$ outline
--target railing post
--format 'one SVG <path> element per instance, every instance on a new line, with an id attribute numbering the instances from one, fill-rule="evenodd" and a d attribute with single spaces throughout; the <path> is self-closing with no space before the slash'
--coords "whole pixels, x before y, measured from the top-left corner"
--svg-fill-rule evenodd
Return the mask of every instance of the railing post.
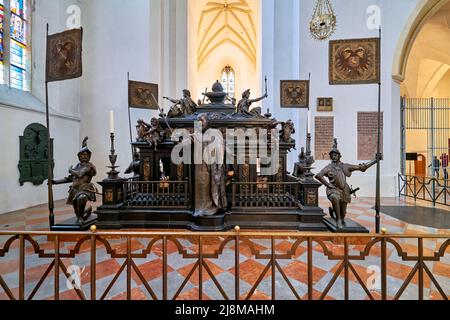
<path id="1" fill-rule="evenodd" d="M 236 234 L 235 243 L 235 298 L 238 302 L 240 299 L 240 236 Z"/>
<path id="2" fill-rule="evenodd" d="M 381 248 L 381 293 L 382 299 L 383 301 L 387 300 L 387 243 L 386 238 L 382 237 Z"/>
<path id="3" fill-rule="evenodd" d="M 59 255 L 60 249 L 60 240 L 59 235 L 55 235 L 55 242 L 54 246 L 55 252 L 55 262 L 54 271 L 55 269 L 54 276 L 54 298 L 57 302 L 59 299 L 59 279 L 60 259 L 60 253 Z"/>
<path id="4" fill-rule="evenodd" d="M 418 286 L 419 292 L 419 299 L 421 302 L 424 298 L 424 257 L 423 238 L 420 237 L 418 240 L 418 254 L 419 262 L 418 260 L 419 268 L 418 270 L 419 274 L 419 282 Z"/>
<path id="5" fill-rule="evenodd" d="M 348 301 L 349 299 L 349 260 L 348 253 L 349 255 L 348 241 L 347 237 L 344 237 L 344 280 L 345 300 Z"/>
<path id="6" fill-rule="evenodd" d="M 275 244 L 275 240 L 273 236 L 271 238 L 271 259 L 272 279 L 272 300 L 275 301 L 276 299 L 276 267 Z"/>
<path id="7" fill-rule="evenodd" d="M 199 251 L 198 249 L 199 255 L 199 301 L 202 301 L 203 299 L 203 261 L 202 242 L 202 237 L 200 236 L 198 237 L 198 241 Z"/>
<path id="8" fill-rule="evenodd" d="M 128 301 L 131 300 L 131 271 L 132 273 L 131 266 L 131 261 L 132 263 L 131 256 L 131 237 L 129 236 L 126 237 L 127 243 L 127 299 Z"/>
<path id="9" fill-rule="evenodd" d="M 307 255 L 308 263 L 307 261 L 308 279 L 308 300 L 313 300 L 313 251 L 312 244 L 313 242 L 311 237 L 308 237 L 308 243 L 307 248 L 308 252 Z"/>
<path id="10" fill-rule="evenodd" d="M 163 301 L 167 301 L 168 299 L 168 284 L 167 280 L 168 276 L 168 261 L 167 250 L 167 236 L 163 236 L 163 278 L 162 276 L 163 282 Z"/>
<path id="11" fill-rule="evenodd" d="M 91 258 L 90 273 L 90 277 L 91 285 L 90 283 L 91 295 L 91 300 L 94 301 L 96 300 L 96 235 L 92 234 L 94 235 L 91 235 Z"/>
<path id="12" fill-rule="evenodd" d="M 20 256 L 19 267 L 19 300 L 23 300 L 25 299 L 24 294 L 25 296 L 25 279 L 24 281 L 25 275 L 25 243 L 24 236 L 20 234 L 19 238 L 20 244 L 19 252 Z"/>

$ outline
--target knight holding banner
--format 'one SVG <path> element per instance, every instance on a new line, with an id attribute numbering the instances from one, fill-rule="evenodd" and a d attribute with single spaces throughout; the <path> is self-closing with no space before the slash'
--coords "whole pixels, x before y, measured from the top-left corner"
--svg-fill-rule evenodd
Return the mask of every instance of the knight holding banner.
<path id="1" fill-rule="evenodd" d="M 185 89 L 184 91 L 183 89 L 183 98 L 179 99 L 180 100 L 169 98 L 170 97 L 165 97 L 163 98 L 175 104 L 170 110 L 168 116 L 170 118 L 175 118 L 186 115 L 190 115 L 194 114 L 197 110 L 197 105 L 191 97 L 191 94 L 189 90 Z"/>

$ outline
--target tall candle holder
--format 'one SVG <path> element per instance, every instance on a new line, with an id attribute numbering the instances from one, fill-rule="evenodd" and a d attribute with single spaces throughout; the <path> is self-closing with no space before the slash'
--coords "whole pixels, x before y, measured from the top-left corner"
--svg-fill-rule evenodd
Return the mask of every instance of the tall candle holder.
<path id="1" fill-rule="evenodd" d="M 306 170 L 305 175 L 305 179 L 308 181 L 314 180 L 314 174 L 310 171 L 315 168 L 312 167 L 315 162 L 314 156 L 312 156 L 311 146 L 311 142 L 312 138 L 311 133 L 307 133 L 306 150 L 306 166 L 304 169 Z"/>
<path id="2" fill-rule="evenodd" d="M 115 165 L 117 160 L 117 156 L 115 153 L 115 148 L 114 143 L 115 139 L 115 135 L 113 132 L 110 134 L 111 144 L 111 154 L 109 155 L 109 159 L 112 165 L 107 167 L 111 169 L 107 174 L 108 174 L 108 180 L 115 180 L 119 179 L 119 172 L 115 170 L 117 169 L 115 168 L 119 168 L 119 167 Z"/>

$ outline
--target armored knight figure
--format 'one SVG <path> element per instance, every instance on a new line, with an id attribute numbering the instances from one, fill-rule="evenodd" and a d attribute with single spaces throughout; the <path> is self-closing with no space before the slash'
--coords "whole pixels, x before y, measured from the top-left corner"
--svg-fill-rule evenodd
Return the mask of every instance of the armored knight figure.
<path id="1" fill-rule="evenodd" d="M 294 168 L 293 176 L 297 178 L 299 178 L 303 177 L 306 171 L 307 165 L 307 158 L 305 152 L 305 148 L 303 147 L 301 148 L 301 152 L 299 155 L 298 159 L 299 159 L 297 163 L 295 163 Z"/>
<path id="2" fill-rule="evenodd" d="M 327 196 L 332 204 L 332 208 L 330 208 L 330 214 L 337 222 L 337 229 L 343 229 L 343 223 L 347 214 L 347 207 L 350 202 L 351 204 L 351 195 L 355 193 L 346 182 L 346 178 L 351 176 L 354 171 L 358 171 L 365 172 L 379 161 L 382 161 L 382 155 L 378 154 L 374 160 L 364 164 L 354 165 L 346 164 L 341 162 L 342 155 L 338 148 L 337 139 L 334 139 L 334 145 L 329 154 L 332 161 L 331 164 L 327 165 L 320 173 L 316 175 L 316 179 L 327 187 Z"/>
<path id="3" fill-rule="evenodd" d="M 145 133 L 145 137 L 148 142 L 152 145 L 153 145 L 156 151 L 158 144 L 162 139 L 163 135 L 163 130 L 159 124 L 158 119 L 156 118 L 152 118 L 151 121 L 148 132 Z"/>
<path id="4" fill-rule="evenodd" d="M 146 141 L 145 136 L 149 129 L 149 125 L 142 120 L 143 119 L 138 119 L 136 127 L 137 135 L 136 141 L 139 142 L 144 142 Z"/>
<path id="5" fill-rule="evenodd" d="M 246 90 L 242 95 L 242 99 L 239 102 L 237 106 L 237 113 L 246 116 L 253 117 L 260 116 L 261 114 L 261 109 L 259 108 L 255 108 L 251 110 L 250 109 L 250 108 L 252 104 L 260 101 L 268 97 L 267 93 L 263 96 L 259 98 L 255 99 L 250 99 L 250 90 Z"/>
<path id="6" fill-rule="evenodd" d="M 52 181 L 55 185 L 68 183 L 72 183 L 69 192 L 69 196 L 67 200 L 67 204 L 72 205 L 76 215 L 77 223 L 81 226 L 88 220 L 92 212 L 92 207 L 86 208 L 88 201 L 96 202 L 96 194 L 97 190 L 95 186 L 92 182 L 92 178 L 96 175 L 96 168 L 90 161 L 92 153 L 87 146 L 87 142 L 88 138 L 83 139 L 82 148 L 78 154 L 79 162 L 78 164 L 69 168 L 69 176 L 61 180 L 54 180 Z"/>
<path id="7" fill-rule="evenodd" d="M 294 124 L 292 120 L 288 120 L 288 121 L 284 123 L 280 123 L 282 124 L 282 128 L 280 132 L 280 137 L 282 141 L 287 142 L 292 142 L 296 141 L 292 138 L 292 134 L 296 133 L 295 132 Z"/>
<path id="8" fill-rule="evenodd" d="M 140 168 L 141 164 L 140 157 L 139 153 L 135 151 L 133 154 L 133 160 L 130 164 L 129 166 L 124 173 L 126 174 L 130 174 L 133 173 L 134 175 L 134 177 L 138 177 L 140 174 Z"/>
<path id="9" fill-rule="evenodd" d="M 183 89 L 183 98 L 179 99 L 180 100 L 170 98 L 168 97 L 164 97 L 164 100 L 165 99 L 173 103 L 174 103 L 174 105 L 170 110 L 168 114 L 168 118 L 175 118 L 183 116 L 190 115 L 194 114 L 197 110 L 198 106 L 191 97 L 191 94 L 189 90 L 185 89 L 184 91 Z"/>

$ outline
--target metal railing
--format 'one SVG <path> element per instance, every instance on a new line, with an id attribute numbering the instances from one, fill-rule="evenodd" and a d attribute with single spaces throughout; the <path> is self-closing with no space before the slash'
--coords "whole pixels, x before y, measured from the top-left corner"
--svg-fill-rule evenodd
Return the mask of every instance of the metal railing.
<path id="1" fill-rule="evenodd" d="M 399 191 L 399 195 L 412 198 L 416 200 L 422 200 L 434 203 L 434 205 L 439 204 L 441 205 L 450 206 L 450 181 L 446 179 L 439 179 L 432 177 L 427 177 L 404 175 L 399 174 L 398 177 Z"/>
<path id="2" fill-rule="evenodd" d="M 198 285 L 198 299 L 202 300 L 206 288 L 205 281 L 211 279 L 209 286 L 215 286 L 224 300 L 248 300 L 254 298 L 259 286 L 266 279 L 270 288 L 269 298 L 276 300 L 281 290 L 277 289 L 280 277 L 297 300 L 324 300 L 335 285 L 339 277 L 343 273 L 343 285 L 339 290 L 345 300 L 352 299 L 351 286 L 359 286 L 364 292 L 367 299 L 376 300 L 401 299 L 412 281 L 417 287 L 418 300 L 426 299 L 426 277 L 433 286 L 441 299 L 448 300 L 450 292 L 448 287 L 442 287 L 432 270 L 429 263 L 441 261 L 449 248 L 450 240 L 449 235 L 360 235 L 309 233 L 255 233 L 243 232 L 207 233 L 169 232 L 165 233 L 145 232 L 52 233 L 48 232 L 0 232 L 0 239 L 7 239 L 0 246 L 0 264 L 7 254 L 17 254 L 18 266 L 17 272 L 18 287 L 10 288 L 0 272 L 0 294 L 2 288 L 10 300 L 33 300 L 48 277 L 53 277 L 53 300 L 59 300 L 64 289 L 60 287 L 61 277 L 71 279 L 67 264 L 83 254 L 89 257 L 89 276 L 85 277 L 84 287 L 74 288 L 79 300 L 106 300 L 114 285 L 123 284 L 123 298 L 132 299 L 132 279 L 139 279 L 149 296 L 155 300 L 177 300 L 186 288 L 189 281 L 195 280 Z M 100 252 L 112 259 L 116 259 L 120 268 L 109 280 L 106 289 L 98 293 L 97 264 Z M 45 271 L 39 281 L 29 289 L 30 293 L 26 295 L 27 262 L 30 258 L 36 260 L 50 260 L 48 267 L 44 262 Z M 240 292 L 243 285 L 241 277 L 245 272 L 241 266 L 243 254 L 259 262 L 264 268 L 251 270 L 252 276 L 256 280 L 244 295 Z M 169 265 L 169 255 L 178 255 L 177 260 L 188 260 L 190 264 L 180 285 L 173 289 L 172 271 Z M 298 261 L 299 252 L 303 252 L 302 263 L 304 267 L 301 273 L 305 280 L 306 290 L 302 294 L 300 286 L 289 278 L 286 268 L 286 262 Z M 388 279 L 388 269 L 391 256 L 410 264 L 411 268 L 407 276 L 402 272 L 395 277 L 401 278 L 401 285 Z M 319 292 L 316 291 L 315 274 L 325 261 L 335 261 L 335 267 L 330 271 L 333 275 Z M 362 274 L 357 264 L 365 261 L 379 269 L 379 288 L 373 288 L 370 281 L 364 281 L 368 274 Z M 227 280 L 230 276 L 233 281 L 222 282 L 213 271 L 212 261 L 220 266 L 217 260 L 225 255 L 228 266 L 232 264 L 232 271 L 227 273 Z M 139 265 L 138 261 L 145 261 L 156 254 L 161 260 L 160 266 L 143 264 Z M 145 277 L 147 273 L 158 273 L 158 288 Z M 147 241 L 147 245 L 137 249 L 133 247 L 136 240 Z M 430 250 L 427 242 L 436 241 L 436 250 Z M 230 259 L 229 253 L 224 252 L 230 248 L 234 251 L 234 257 Z M 416 251 L 411 252 L 411 243 L 417 243 Z M 267 243 L 264 249 L 259 244 L 263 239 Z M 39 244 L 43 241 L 50 241 L 45 244 Z M 125 273 L 125 278 L 118 279 Z"/>
<path id="3" fill-rule="evenodd" d="M 232 186 L 232 207 L 235 208 L 241 207 L 242 208 L 268 208 L 266 207 L 275 208 L 298 208 L 300 205 L 300 186 L 299 182 L 270 182 L 262 181 L 253 183 L 245 182 L 247 183 L 234 182 Z"/>
<path id="4" fill-rule="evenodd" d="M 140 208 L 141 207 L 151 207 L 155 208 L 162 207 L 172 209 L 182 208 L 181 209 L 189 208 L 190 204 L 189 193 L 189 185 L 188 181 L 162 181 L 150 182 L 126 181 L 124 184 L 125 206 L 133 208 L 134 207 Z"/>

